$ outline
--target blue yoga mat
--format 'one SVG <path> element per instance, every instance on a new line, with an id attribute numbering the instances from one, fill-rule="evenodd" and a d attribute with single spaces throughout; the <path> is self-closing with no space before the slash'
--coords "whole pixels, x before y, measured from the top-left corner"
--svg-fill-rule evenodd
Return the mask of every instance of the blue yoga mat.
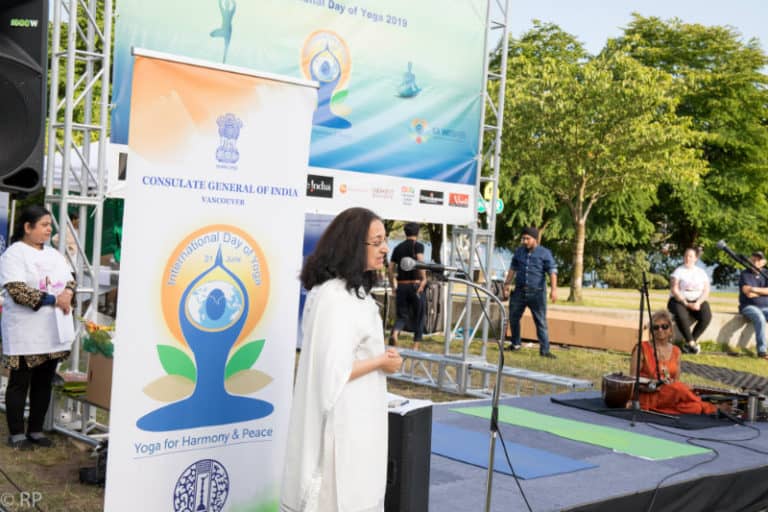
<path id="1" fill-rule="evenodd" d="M 479 467 L 487 469 L 488 465 L 490 434 L 472 431 L 433 421 L 432 430 L 432 453 Z M 517 477 L 524 479 L 530 479 L 559 474 L 597 467 L 596 465 L 573 459 L 542 450 L 528 447 L 504 440 Z M 500 440 L 497 437 L 494 460 L 494 471 L 508 475 L 512 473 L 506 460 Z"/>

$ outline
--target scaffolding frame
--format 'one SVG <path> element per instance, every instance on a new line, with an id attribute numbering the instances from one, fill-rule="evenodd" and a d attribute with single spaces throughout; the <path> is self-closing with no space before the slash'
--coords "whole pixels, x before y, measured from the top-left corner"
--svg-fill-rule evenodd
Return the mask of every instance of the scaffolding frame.
<path id="1" fill-rule="evenodd" d="M 58 216 L 53 222 L 59 234 L 58 248 L 71 264 L 76 276 L 78 304 L 84 299 L 89 301 L 88 311 L 77 310 L 81 316 L 94 321 L 98 304 L 103 220 L 103 205 L 106 193 L 109 99 L 111 62 L 112 0 L 53 0 L 53 16 L 51 37 L 50 86 L 48 105 L 47 159 L 45 181 L 45 201 L 47 206 L 58 205 Z M 86 254 L 87 215 L 89 207 L 93 207 L 93 239 L 91 255 Z M 80 361 L 79 343 L 74 343 L 71 357 L 72 370 L 78 370 Z M 81 224 L 75 230 L 68 216 L 69 208 L 77 208 Z M 74 238 L 78 253 L 73 258 L 66 251 L 69 236 Z M 74 112 L 81 106 L 83 114 L 81 120 L 75 121 Z M 57 155 L 61 156 L 61 173 L 56 175 Z M 59 85 L 64 76 L 64 95 L 60 97 Z M 97 151 L 96 164 L 92 164 L 92 151 Z"/>
<path id="2" fill-rule="evenodd" d="M 95 322 L 98 308 L 104 204 L 107 182 L 107 158 L 113 0 L 51 0 L 53 15 L 49 45 L 50 51 L 46 173 L 45 178 L 45 203 L 49 209 L 56 204 L 58 212 L 53 225 L 59 234 L 58 249 L 71 264 L 77 283 L 77 315 Z M 66 408 L 70 415 L 58 415 L 58 407 L 50 407 L 46 427 L 94 443 L 89 434 L 97 424 L 92 409 L 86 404 L 75 404 L 68 401 Z M 75 371 L 80 370 L 80 341 L 84 331 L 81 325 L 77 330 L 70 358 L 70 368 Z M 89 207 L 93 208 L 92 250 L 86 254 L 87 220 Z M 70 208 L 77 211 L 80 221 L 79 229 L 75 229 L 69 218 Z M 66 249 L 70 237 L 74 238 L 77 251 L 73 258 Z M 75 120 L 75 109 L 82 109 L 80 119 Z M 60 157 L 61 173 L 57 174 L 57 161 Z M 82 304 L 85 300 L 89 304 L 84 312 Z M 63 77 L 63 96 L 59 89 Z M 96 151 L 95 165 L 91 154 Z"/>
<path id="3" fill-rule="evenodd" d="M 509 18 L 510 0 L 489 0 L 486 15 L 486 43 L 484 57 L 485 78 L 482 89 L 483 105 L 479 145 L 480 151 L 477 157 L 478 177 L 476 187 L 478 199 L 482 198 L 484 190 L 490 187 L 490 206 L 486 208 L 487 220 L 485 227 L 480 226 L 477 219 L 468 226 L 452 226 L 448 265 L 465 269 L 469 279 L 473 278 L 477 269 L 479 279 L 484 279 L 487 293 L 493 293 L 492 269 L 497 212 L 496 205 L 499 198 L 499 179 L 506 83 L 507 53 L 509 38 Z M 447 291 L 444 295 L 444 349 L 439 361 L 431 365 L 424 364 L 425 359 L 416 351 L 402 351 L 403 358 L 410 360 L 410 372 L 402 371 L 395 377 L 401 380 L 433 386 L 444 391 L 481 396 L 490 396 L 489 384 L 490 374 L 486 371 L 481 371 L 482 383 L 478 388 L 473 387 L 471 375 L 473 368 L 477 370 L 486 364 L 486 349 L 490 328 L 489 322 L 483 315 L 473 324 L 472 314 L 474 290 L 467 287 L 463 294 L 464 302 L 455 322 L 453 318 L 453 305 L 455 293 L 453 283 L 447 282 Z M 482 331 L 480 356 L 470 356 L 470 346 L 478 329 Z M 493 301 L 487 296 L 478 300 L 482 309 L 490 314 Z M 488 42 L 501 30 L 501 37 L 493 54 L 489 51 Z M 457 354 L 450 348 L 454 338 L 463 338 L 462 350 Z M 491 57 L 498 57 L 500 65 L 498 73 L 490 69 Z M 489 91 L 489 83 L 498 84 L 494 91 Z M 420 376 L 413 372 L 416 368 L 420 369 Z M 498 10 L 491 9 L 494 1 Z M 506 333 L 495 333 L 502 338 Z"/>

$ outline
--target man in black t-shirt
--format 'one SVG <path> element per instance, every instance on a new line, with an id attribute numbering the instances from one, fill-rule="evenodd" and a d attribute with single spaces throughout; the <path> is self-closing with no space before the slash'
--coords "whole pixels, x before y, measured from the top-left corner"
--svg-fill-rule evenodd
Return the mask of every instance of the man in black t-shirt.
<path id="1" fill-rule="evenodd" d="M 750 320 L 753 324 L 755 332 L 758 357 L 768 360 L 766 341 L 766 319 L 768 319 L 768 280 L 760 273 L 756 273 L 751 269 L 747 269 L 741 272 L 739 283 L 739 310 L 741 314 Z M 754 251 L 749 259 L 758 270 L 766 266 L 766 258 L 762 251 Z"/>
<path id="2" fill-rule="evenodd" d="M 419 350 L 419 343 L 422 339 L 424 326 L 424 292 L 427 282 L 426 271 L 422 270 L 403 271 L 399 266 L 402 258 L 409 257 L 419 261 L 424 261 L 424 245 L 417 241 L 420 225 L 416 223 L 407 223 L 404 227 L 406 239 L 397 246 L 392 253 L 389 265 L 389 277 L 390 283 L 396 294 L 396 321 L 389 339 L 389 345 L 396 345 L 399 333 L 406 325 L 409 319 L 413 319 L 414 331 L 414 350 Z"/>

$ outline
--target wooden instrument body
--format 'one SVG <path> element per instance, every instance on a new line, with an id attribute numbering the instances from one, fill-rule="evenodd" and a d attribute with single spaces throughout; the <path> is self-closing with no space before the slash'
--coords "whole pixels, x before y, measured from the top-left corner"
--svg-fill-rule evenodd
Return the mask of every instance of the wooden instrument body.
<path id="1" fill-rule="evenodd" d="M 603 400 L 608 408 L 626 408 L 632 399 L 634 386 L 635 382 L 635 378 L 621 373 L 613 373 L 602 376 L 601 392 Z"/>

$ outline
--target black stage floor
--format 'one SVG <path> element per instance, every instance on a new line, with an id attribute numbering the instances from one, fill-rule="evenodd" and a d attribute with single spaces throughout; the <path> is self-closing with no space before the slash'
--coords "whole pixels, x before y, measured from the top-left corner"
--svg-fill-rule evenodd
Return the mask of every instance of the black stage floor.
<path id="1" fill-rule="evenodd" d="M 768 422 L 751 423 L 752 428 L 735 424 L 702 430 L 683 430 L 637 423 L 633 428 L 628 421 L 552 403 L 549 396 L 503 399 L 502 404 L 568 419 L 621 429 L 684 443 L 686 439 L 707 438 L 694 441 L 698 445 L 713 449 L 711 453 L 658 461 L 647 460 L 615 452 L 609 449 L 574 441 L 537 430 L 502 424 L 500 428 L 505 440 L 594 464 L 598 467 L 569 473 L 518 481 L 533 511 L 649 511 L 760 511 L 768 509 Z M 487 470 L 432 454 L 431 458 L 429 508 L 433 512 L 479 512 L 485 510 Z M 491 511 L 527 511 L 523 496 L 511 476 L 494 472 Z M 473 430 L 477 428 L 477 419 L 448 411 L 454 407 L 489 405 L 489 400 L 434 405 L 433 421 Z M 595 392 L 557 395 L 558 398 L 595 397 Z M 504 458 L 504 452 L 496 449 L 495 458 Z M 653 492 L 660 483 L 659 492 Z"/>

